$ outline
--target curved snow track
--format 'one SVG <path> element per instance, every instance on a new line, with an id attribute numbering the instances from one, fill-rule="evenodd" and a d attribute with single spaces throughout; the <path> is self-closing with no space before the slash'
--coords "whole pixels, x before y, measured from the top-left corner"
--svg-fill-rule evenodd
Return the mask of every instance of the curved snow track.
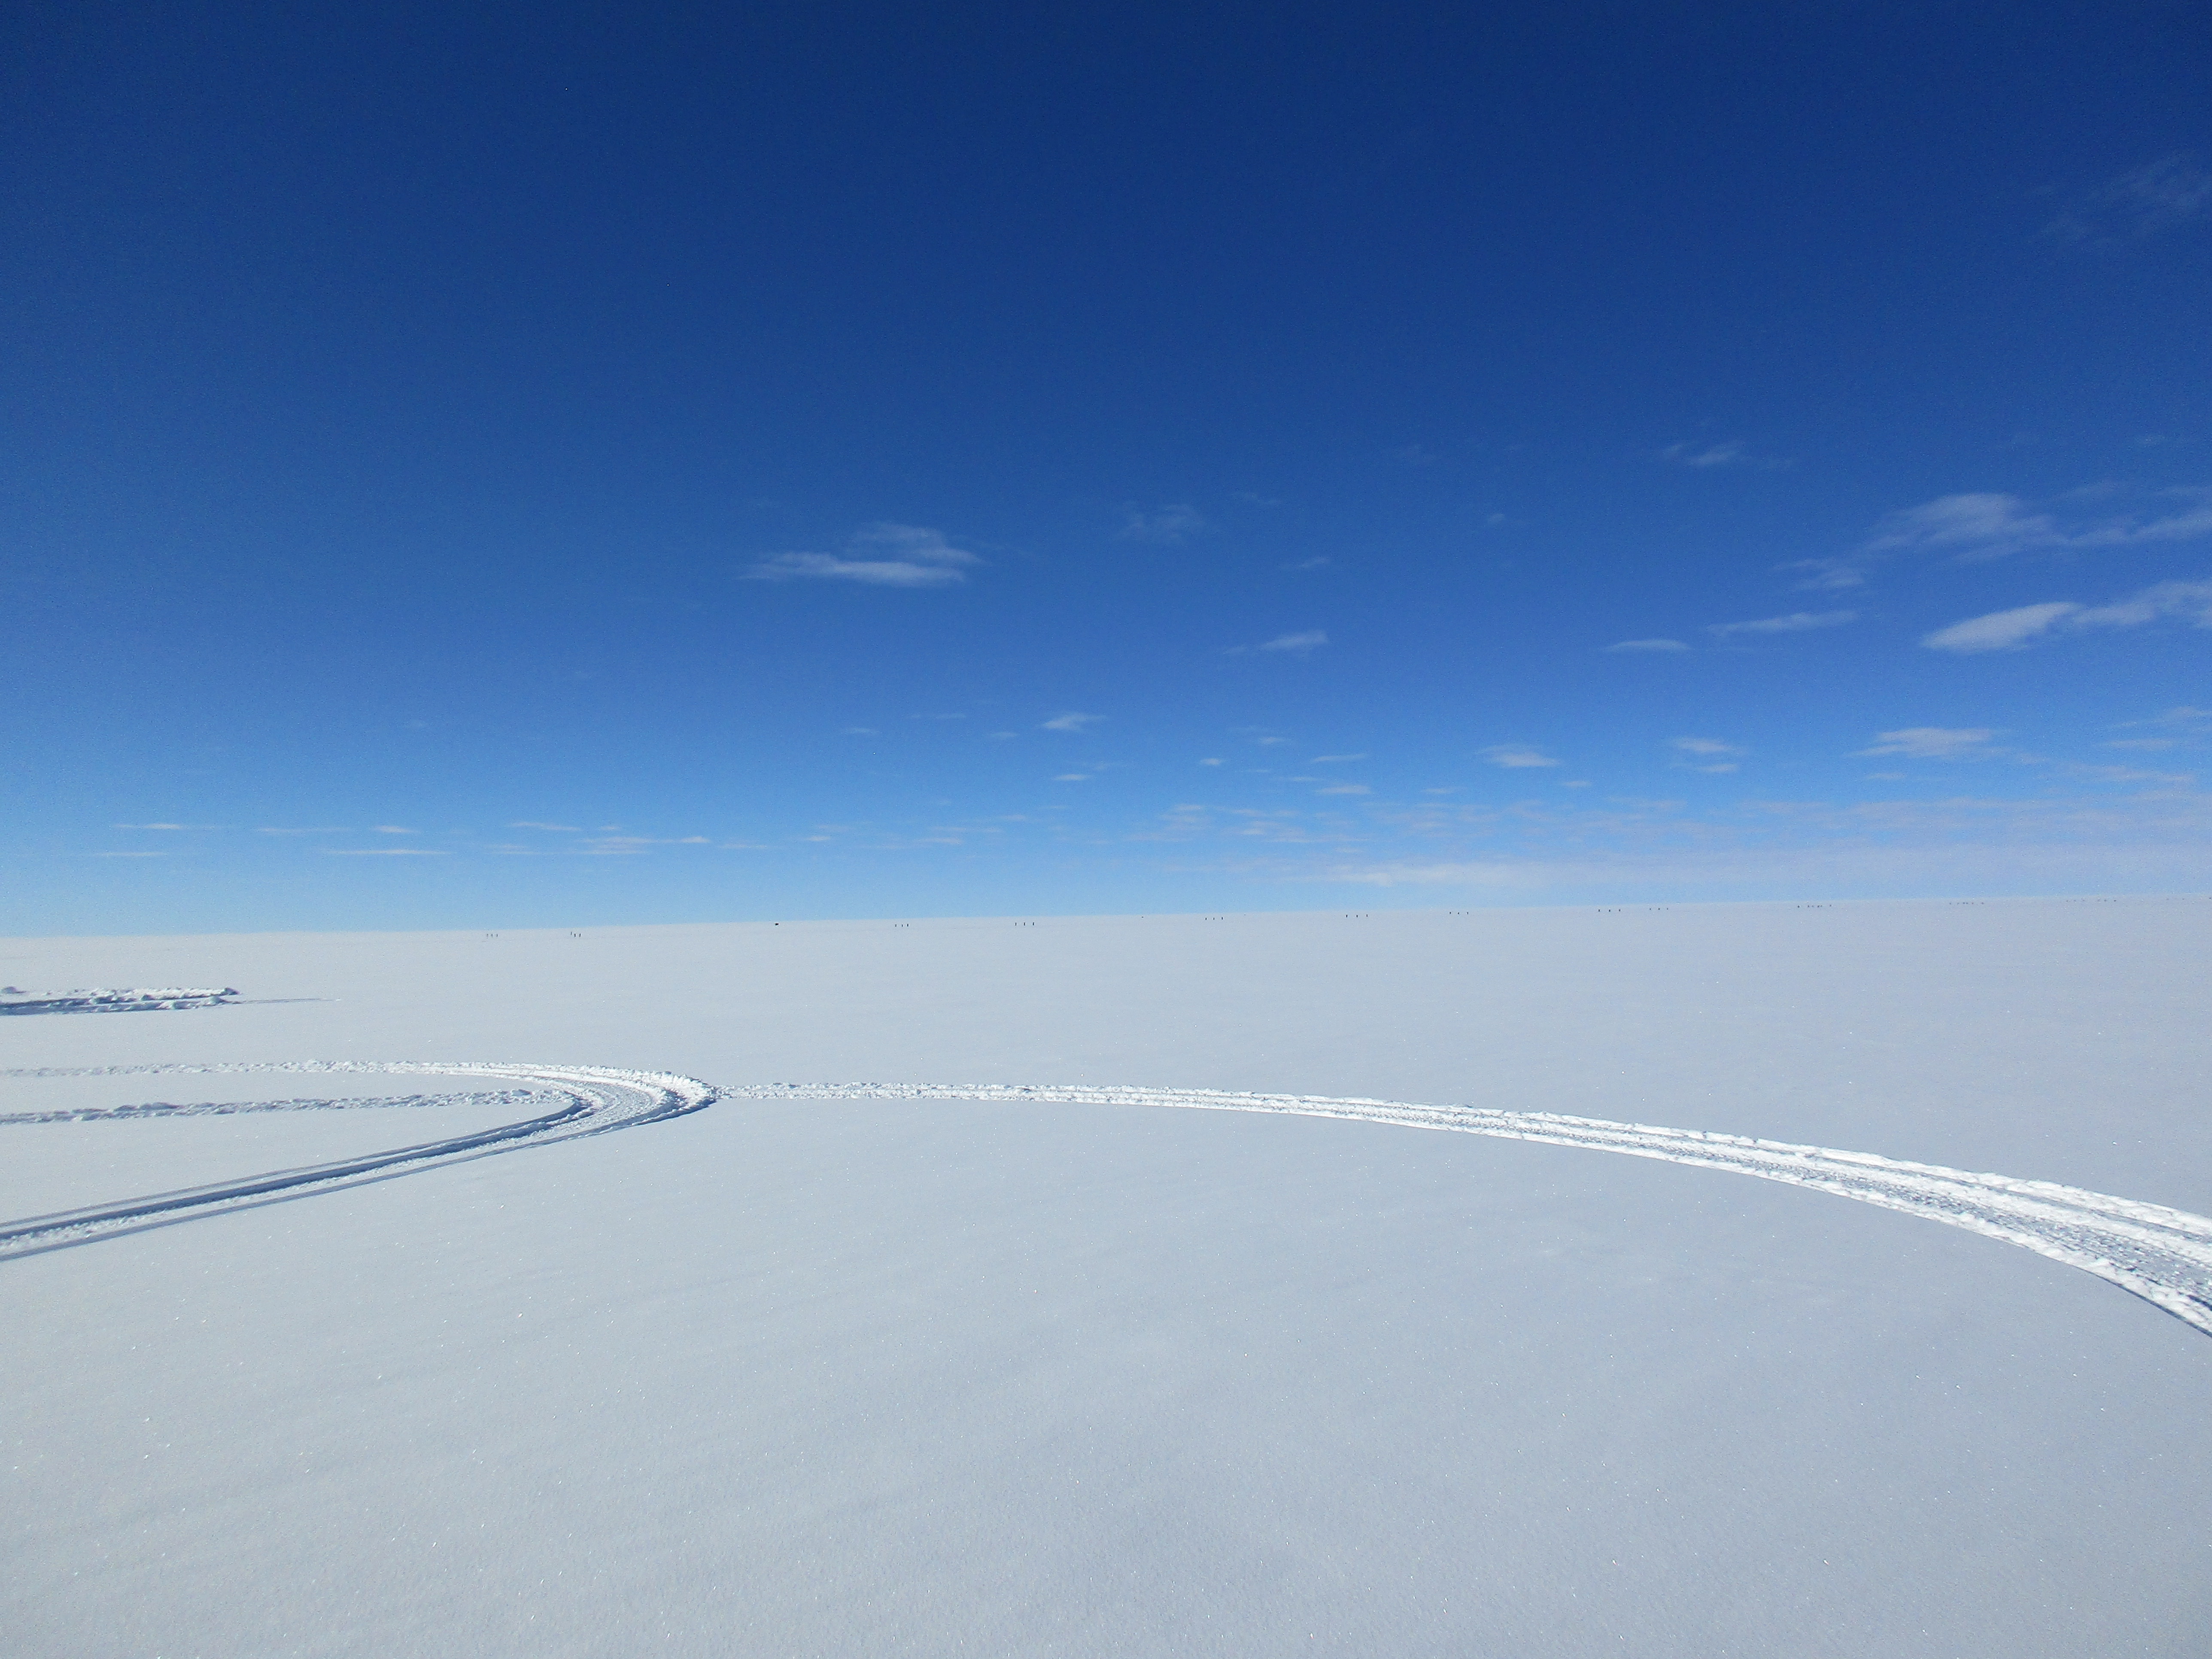
<path id="1" fill-rule="evenodd" d="M 724 1098 L 908 1098 L 1122 1105 L 1270 1113 L 1346 1119 L 1584 1148 L 1742 1174 L 1808 1188 L 1942 1222 L 2025 1248 L 2116 1285 L 2212 1335 L 2212 1218 L 2049 1182 L 1893 1160 L 1871 1154 L 1689 1130 L 1463 1106 L 1425 1106 L 1385 1101 L 1152 1088 L 854 1084 L 781 1085 L 725 1090 Z"/>
<path id="2" fill-rule="evenodd" d="M 1132 1106 L 1283 1114 L 1373 1122 L 1608 1152 L 1784 1182 L 1935 1220 L 2014 1244 L 2106 1279 L 2212 1335 L 2212 1218 L 2050 1182 L 1889 1159 L 1878 1155 L 1655 1126 L 1465 1106 L 1428 1106 L 1378 1100 L 1116 1086 L 851 1084 L 774 1085 L 722 1090 L 675 1074 L 580 1066 L 462 1063 L 331 1061 L 248 1065 L 154 1066 L 3 1073 L 11 1077 L 257 1073 L 427 1074 L 509 1085 L 498 1093 L 355 1102 L 311 1100 L 175 1106 L 164 1104 L 0 1116 L 0 1122 L 84 1121 L 337 1106 L 528 1102 L 550 1109 L 513 1123 L 391 1152 L 0 1224 L 0 1257 L 41 1252 L 211 1212 L 374 1181 L 437 1165 L 684 1115 L 721 1099 L 894 1099 Z"/>
<path id="3" fill-rule="evenodd" d="M 0 1224 L 0 1257 L 34 1254 L 206 1214 L 378 1180 L 437 1165 L 658 1121 L 701 1109 L 716 1099 L 716 1091 L 696 1080 L 673 1074 L 585 1066 L 450 1062 L 305 1061 L 254 1064 L 171 1065 L 13 1071 L 0 1075 L 20 1078 L 292 1073 L 434 1075 L 520 1085 L 495 1093 L 491 1101 L 520 1101 L 547 1109 L 520 1121 L 411 1146 Z M 0 1119 L 4 1123 L 190 1115 L 347 1106 L 453 1104 L 486 1100 L 484 1096 L 415 1097 L 381 1101 L 303 1100 L 175 1106 L 160 1104 L 93 1111 L 22 1114 Z"/>

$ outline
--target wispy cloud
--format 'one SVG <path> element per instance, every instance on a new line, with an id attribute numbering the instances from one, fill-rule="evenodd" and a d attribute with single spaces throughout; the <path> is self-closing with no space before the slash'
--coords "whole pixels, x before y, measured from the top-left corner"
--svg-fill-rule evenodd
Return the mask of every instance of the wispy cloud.
<path id="1" fill-rule="evenodd" d="M 447 855 L 445 850 L 413 848 L 379 848 L 350 849 L 325 849 L 326 854 L 338 856 L 383 856 L 403 857 Z"/>
<path id="2" fill-rule="evenodd" d="M 1207 527 L 1207 520 L 1188 503 L 1176 503 L 1146 511 L 1132 507 L 1126 510 L 1122 538 L 1164 544 L 1177 544 L 1189 536 Z"/>
<path id="3" fill-rule="evenodd" d="M 2051 602 L 2018 607 L 1966 620 L 1926 635 L 1920 643 L 1930 648 L 1965 653 L 2020 648 L 2045 634 L 2058 621 L 2081 611 L 2081 605 L 2069 602 Z"/>
<path id="4" fill-rule="evenodd" d="M 1053 732 L 1072 733 L 1084 732 L 1092 726 L 1103 722 L 1107 717 L 1100 714 L 1075 712 L 1066 712 L 1041 722 L 1041 729 Z"/>
<path id="5" fill-rule="evenodd" d="M 319 826 L 316 827 L 260 827 L 256 833 L 270 836 L 289 836 L 342 834 L 354 833 L 350 826 Z"/>
<path id="6" fill-rule="evenodd" d="M 213 828 L 210 825 L 190 825 L 178 823 L 156 822 L 135 823 L 116 823 L 112 828 L 121 830 L 156 831 L 182 831 Z"/>
<path id="7" fill-rule="evenodd" d="M 1488 747 L 1480 751 L 1483 758 L 1492 765 L 1510 769 L 1559 768 L 1564 763 L 1534 748 L 1523 745 L 1504 744 Z"/>
<path id="8" fill-rule="evenodd" d="M 1602 648 L 1610 653 L 1680 653 L 1691 651 L 1692 647 L 1682 641 L 1670 638 L 1648 638 L 1619 641 Z"/>
<path id="9" fill-rule="evenodd" d="M 2212 581 L 2171 581 L 2156 584 L 2124 599 L 2097 607 L 2069 601 L 2053 601 L 2017 607 L 1962 621 L 1923 636 L 1921 644 L 1929 648 L 1965 654 L 2024 648 L 2059 633 L 2137 628 L 2164 617 L 2181 617 L 2199 627 L 2212 628 Z"/>
<path id="10" fill-rule="evenodd" d="M 2068 538 L 2051 513 L 2030 509 L 2018 496 L 2001 493 L 1972 492 L 1949 495 L 1886 515 L 1860 549 L 1863 554 L 1878 555 L 1905 551 L 1947 551 L 1971 558 L 1995 558 L 2030 548 L 2064 544 Z"/>
<path id="11" fill-rule="evenodd" d="M 1776 568 L 1781 570 L 1805 573 L 1796 585 L 1801 590 L 1817 592 L 1843 592 L 1865 586 L 1867 560 L 1852 557 L 1816 558 L 1792 561 Z"/>
<path id="12" fill-rule="evenodd" d="M 1709 625 L 1707 631 L 1717 638 L 1725 639 L 1747 635 L 1768 635 L 1797 633 L 1847 625 L 1857 620 L 1857 612 L 1851 611 L 1834 611 L 1814 613 L 1802 611 L 1759 619 Z"/>
<path id="13" fill-rule="evenodd" d="M 1304 560 L 1284 565 L 1280 568 L 1290 571 L 1301 571 L 1316 569 L 1330 566 L 1333 562 L 1328 556 L 1316 556 Z"/>
<path id="14" fill-rule="evenodd" d="M 546 822 L 532 821 L 517 821 L 506 825 L 510 828 L 561 833 L 576 833 L 580 831 L 580 827 Z"/>
<path id="15" fill-rule="evenodd" d="M 372 832 L 385 835 L 412 836 L 421 832 L 412 829 L 392 824 L 372 825 Z"/>
<path id="16" fill-rule="evenodd" d="M 697 835 L 678 837 L 656 837 L 627 834 L 602 834 L 586 837 L 581 850 L 586 854 L 603 856 L 639 854 L 653 847 L 669 846 L 713 845 L 711 837 Z"/>
<path id="17" fill-rule="evenodd" d="M 983 562 L 978 556 L 951 545 L 939 531 L 925 527 L 878 521 L 863 526 L 850 538 L 845 553 L 788 552 L 774 555 L 750 568 L 746 579 L 763 580 L 823 580 L 906 588 L 943 586 L 965 581 L 969 568 Z"/>
<path id="18" fill-rule="evenodd" d="M 1687 736 L 1669 739 L 1669 746 L 1686 758 L 1675 763 L 1698 772 L 1717 775 L 1734 773 L 1740 769 L 1741 758 L 1748 752 L 1745 748 L 1717 738 Z"/>
<path id="19" fill-rule="evenodd" d="M 2188 486 L 2156 491 L 2138 510 L 2090 515 L 2032 505 L 2015 496 L 1995 492 L 1952 495 L 1887 516 L 1859 550 L 1863 557 L 1879 557 L 1896 553 L 1932 551 L 1970 560 L 1994 559 L 2031 550 L 2079 550 L 2197 539 L 2212 535 L 2212 487 Z M 2120 489 L 2100 486 L 2062 497 L 2060 507 L 2110 498 Z"/>
<path id="20" fill-rule="evenodd" d="M 1887 514 L 1858 547 L 1844 556 L 1793 561 L 1779 568 L 1803 573 L 1799 586 L 1812 591 L 1842 591 L 1863 586 L 1871 568 L 1894 557 L 1923 554 L 1978 562 L 2030 551 L 2069 552 L 2191 540 L 2212 536 L 2212 486 L 2177 487 L 2146 493 L 2119 485 L 2101 485 L 2075 491 L 2043 505 L 2000 492 L 1965 492 L 1947 495 Z M 2111 502 L 2115 496 L 2133 498 L 2130 510 L 2085 513 L 2087 502 Z"/>
<path id="21" fill-rule="evenodd" d="M 2185 226 L 2212 221 L 2212 175 L 2187 154 L 2174 154 L 2153 161 L 2092 188 L 2075 193 L 2059 214 L 2045 227 L 2046 233 L 2063 240 L 2106 249 L 2128 246 Z"/>
<path id="22" fill-rule="evenodd" d="M 1945 760 L 1986 757 L 1996 752 L 1989 746 L 1996 733 L 1991 728 L 1915 727 L 1878 732 L 1875 744 L 1855 753 L 1862 757 L 1899 756 L 1905 758 Z"/>
<path id="23" fill-rule="evenodd" d="M 1256 651 L 1304 655 L 1328 643 L 1328 637 L 1325 632 L 1318 629 L 1283 634 L 1250 648 Z"/>
<path id="24" fill-rule="evenodd" d="M 1657 453 L 1660 459 L 1693 469 L 1741 467 L 1776 470 L 1790 467 L 1793 464 L 1784 459 L 1760 457 L 1753 453 L 1747 444 L 1739 439 L 1711 443 L 1683 441 L 1670 444 Z"/>
<path id="25" fill-rule="evenodd" d="M 1364 752 L 1360 753 L 1331 754 L 1315 757 L 1310 763 L 1318 764 L 1350 763 L 1365 760 L 1370 757 Z"/>

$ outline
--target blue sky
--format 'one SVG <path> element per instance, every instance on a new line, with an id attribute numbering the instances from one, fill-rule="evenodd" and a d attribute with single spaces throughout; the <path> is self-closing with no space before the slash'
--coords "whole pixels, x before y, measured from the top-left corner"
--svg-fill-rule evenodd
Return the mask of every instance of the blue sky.
<path id="1" fill-rule="evenodd" d="M 2203 5 L 878 8 L 191 9 L 27 7 L 7 26 L 1 582 L 9 627 L 0 927 L 22 933 L 2180 890 L 2212 883 L 2212 416 L 2211 15 Z"/>

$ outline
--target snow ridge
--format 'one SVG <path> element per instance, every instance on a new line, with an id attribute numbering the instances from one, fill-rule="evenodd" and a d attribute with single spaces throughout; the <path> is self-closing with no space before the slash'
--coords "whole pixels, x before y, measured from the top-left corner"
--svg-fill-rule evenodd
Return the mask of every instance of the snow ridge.
<path id="1" fill-rule="evenodd" d="M 240 994 L 235 988 L 167 988 L 27 992 L 15 987 L 0 987 L 0 1015 L 28 1015 L 47 1013 L 94 1013 L 176 1010 L 229 1006 Z"/>
<path id="2" fill-rule="evenodd" d="M 1891 1159 L 1877 1155 L 1719 1133 L 1554 1115 L 1454 1105 L 1432 1106 L 1377 1100 L 1143 1087 L 853 1084 L 769 1085 L 724 1090 L 723 1098 L 935 1099 L 1135 1106 L 1272 1113 L 1345 1119 L 1585 1148 L 1737 1173 L 1808 1188 L 1941 1222 L 2021 1247 L 2114 1284 L 2212 1336 L 2212 1218 L 2176 1209 L 2045 1182 Z"/>
<path id="3" fill-rule="evenodd" d="M 40 1253 L 225 1210 L 248 1207 L 557 1140 L 594 1135 L 684 1115 L 713 1103 L 717 1091 L 703 1083 L 675 1074 L 590 1066 L 460 1062 L 295 1061 L 292 1062 L 152 1065 L 77 1068 L 33 1068 L 0 1072 L 6 1078 L 40 1078 L 162 1074 L 322 1073 L 428 1074 L 519 1085 L 518 1098 L 555 1109 L 518 1121 L 418 1146 L 40 1216 L 0 1222 L 0 1259 Z M 279 1109 L 397 1103 L 390 1101 L 272 1102 Z M 129 1107 L 111 1112 L 111 1117 L 155 1116 L 167 1114 Z M 24 1114 L 1 1122 L 52 1120 L 49 1115 Z M 227 1109 L 251 1109 L 251 1103 L 235 1103 Z M 172 1109 L 183 1114 L 207 1109 Z"/>

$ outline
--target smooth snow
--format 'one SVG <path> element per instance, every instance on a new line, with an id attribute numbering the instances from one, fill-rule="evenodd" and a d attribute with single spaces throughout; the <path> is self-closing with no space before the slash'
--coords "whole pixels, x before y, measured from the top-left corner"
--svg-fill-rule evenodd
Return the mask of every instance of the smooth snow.
<path id="1" fill-rule="evenodd" d="M 2172 1284 L 2188 1271 L 2120 1250 L 2201 1237 L 2158 1212 L 2212 1213 L 2212 906 L 2201 898 L 2124 902 L 740 926 L 533 934 L 0 941 L 0 974 L 23 984 L 240 986 L 233 1005 L 134 1020 L 0 1020 L 0 1111 L 58 1121 L 0 1126 L 0 1213 L 32 1216 L 430 1146 L 562 1109 L 569 1085 L 493 1076 L 503 1057 L 698 1079 L 717 1103 L 637 1128 L 258 1194 L 191 1220 L 0 1262 L 0 1631 L 28 1659 L 159 1654 L 1405 1654 L 2195 1656 L 2212 1621 L 2212 1349 L 2177 1318 L 1976 1232 L 1975 1218 Z M 797 1098 L 775 1079 L 994 1079 L 876 1097 Z M 442 1054 L 480 1073 L 264 1068 Z M 1954 1225 L 1729 1172 L 1838 1183 Z M 1365 1115 L 1500 1133 L 1382 1133 Z"/>

